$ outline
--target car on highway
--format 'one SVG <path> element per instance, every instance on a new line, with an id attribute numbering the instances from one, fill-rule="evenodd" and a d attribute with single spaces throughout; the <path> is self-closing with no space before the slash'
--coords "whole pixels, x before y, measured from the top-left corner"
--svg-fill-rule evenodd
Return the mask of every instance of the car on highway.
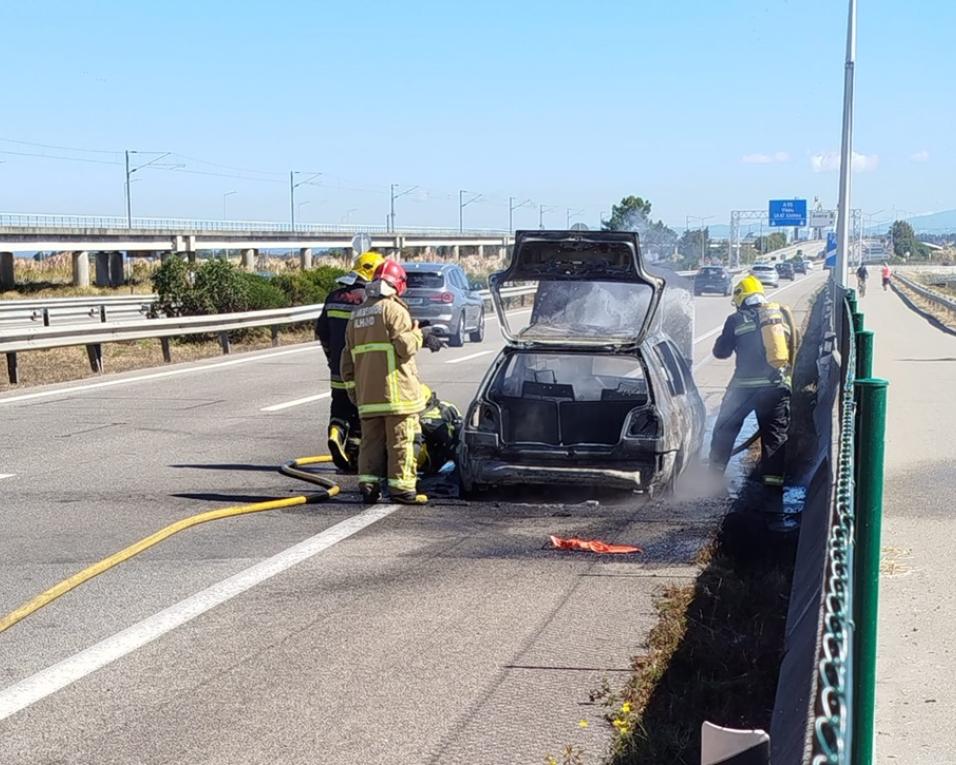
<path id="1" fill-rule="evenodd" d="M 751 267 L 750 271 L 764 286 L 775 287 L 779 287 L 779 276 L 775 266 L 770 263 L 756 263 Z"/>
<path id="2" fill-rule="evenodd" d="M 623 488 L 652 495 L 669 490 L 700 449 L 705 426 L 705 406 L 691 374 L 693 343 L 693 304 L 689 286 L 677 274 L 652 271 L 643 263 L 637 233 L 618 231 L 518 231 L 510 266 L 491 277 L 490 286 L 505 344 L 487 372 L 465 418 L 458 459 L 463 491 L 469 493 L 504 485 L 553 484 Z M 531 311 L 505 312 L 502 291 L 518 284 L 534 291 Z"/>
<path id="3" fill-rule="evenodd" d="M 780 278 L 791 280 L 791 281 L 795 279 L 795 270 L 793 264 L 789 261 L 782 261 L 775 264 L 775 266 L 777 273 Z"/>
<path id="4" fill-rule="evenodd" d="M 801 258 L 792 261 L 792 265 L 794 273 L 803 274 L 807 274 L 808 270 L 808 261 L 804 260 Z"/>
<path id="5" fill-rule="evenodd" d="M 407 290 L 403 298 L 413 318 L 423 325 L 432 326 L 434 333 L 447 338 L 449 346 L 458 347 L 463 345 L 466 338 L 473 342 L 480 342 L 484 339 L 485 323 L 484 299 L 477 284 L 471 284 L 462 268 L 453 264 L 431 263 L 403 263 L 407 276 Z"/>
<path id="6" fill-rule="evenodd" d="M 728 270 L 722 266 L 702 266 L 694 276 L 693 291 L 696 296 L 702 295 L 707 292 L 713 292 L 729 296 L 732 290 L 732 279 Z"/>

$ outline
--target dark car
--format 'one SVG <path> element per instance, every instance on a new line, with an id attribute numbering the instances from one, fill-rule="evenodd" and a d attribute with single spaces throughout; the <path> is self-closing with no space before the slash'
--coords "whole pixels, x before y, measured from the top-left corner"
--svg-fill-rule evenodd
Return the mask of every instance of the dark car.
<path id="1" fill-rule="evenodd" d="M 792 262 L 792 266 L 795 273 L 802 274 L 806 275 L 808 271 L 807 262 L 801 258 L 802 259 L 796 259 Z"/>
<path id="2" fill-rule="evenodd" d="M 632 232 L 518 231 L 509 269 L 491 277 L 491 292 L 506 344 L 490 367 L 465 418 L 458 462 L 464 491 L 472 492 L 495 486 L 534 484 L 616 487 L 653 494 L 669 489 L 699 450 L 705 425 L 705 407 L 691 374 L 693 307 L 689 288 L 665 287 L 665 277 L 649 272 L 643 264 L 637 235 Z M 500 291 L 517 284 L 535 288 L 531 311 L 506 314 Z M 682 281 L 675 274 L 666 280 Z"/>
<path id="3" fill-rule="evenodd" d="M 775 264 L 775 266 L 778 276 L 783 279 L 793 280 L 795 277 L 795 271 L 792 263 L 788 261 L 783 261 Z"/>
<path id="4" fill-rule="evenodd" d="M 694 278 L 694 294 L 699 296 L 707 292 L 713 292 L 721 294 L 725 296 L 730 296 L 732 289 L 732 279 L 730 273 L 722 266 L 703 266 L 698 271 Z"/>
<path id="5" fill-rule="evenodd" d="M 466 335 L 472 342 L 481 342 L 484 336 L 485 322 L 484 300 L 477 286 L 470 284 L 465 273 L 459 266 L 451 264 L 417 263 L 403 263 L 407 276 L 407 290 L 403 298 L 408 306 L 413 318 L 434 328 L 436 334 L 447 337 L 450 346 L 459 347 L 463 345 Z"/>

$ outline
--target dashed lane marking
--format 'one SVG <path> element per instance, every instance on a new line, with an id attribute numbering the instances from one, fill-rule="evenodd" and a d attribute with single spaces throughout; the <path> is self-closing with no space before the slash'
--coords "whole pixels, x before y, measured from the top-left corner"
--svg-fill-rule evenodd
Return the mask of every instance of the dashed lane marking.
<path id="1" fill-rule="evenodd" d="M 265 412 L 274 412 L 327 398 L 331 396 L 331 391 L 327 391 L 322 393 L 301 398 L 261 408 L 260 411 Z"/>
<path id="2" fill-rule="evenodd" d="M 0 721 L 142 647 L 191 620 L 342 541 L 398 510 L 400 505 L 377 505 L 340 522 L 322 532 L 201 591 L 62 661 L 0 691 Z"/>
<path id="3" fill-rule="evenodd" d="M 448 364 L 456 364 L 470 360 L 496 352 L 496 350 L 484 350 L 462 357 L 449 360 L 444 363 Z"/>

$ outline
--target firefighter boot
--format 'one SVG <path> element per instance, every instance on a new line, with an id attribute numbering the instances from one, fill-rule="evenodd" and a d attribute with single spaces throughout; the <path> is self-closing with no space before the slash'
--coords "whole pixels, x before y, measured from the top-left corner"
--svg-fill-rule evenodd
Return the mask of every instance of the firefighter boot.
<path id="1" fill-rule="evenodd" d="M 380 496 L 380 487 L 378 484 L 364 483 L 359 483 L 359 490 L 364 504 L 373 504 L 377 502 Z"/>

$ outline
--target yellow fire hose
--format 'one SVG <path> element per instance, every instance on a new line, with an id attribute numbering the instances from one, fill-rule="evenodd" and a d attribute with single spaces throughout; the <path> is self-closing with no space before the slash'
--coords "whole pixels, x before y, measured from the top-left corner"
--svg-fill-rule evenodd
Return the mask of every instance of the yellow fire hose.
<path id="1" fill-rule="evenodd" d="M 0 634 L 45 606 L 84 583 L 167 539 L 178 532 L 210 521 L 271 510 L 318 503 L 335 497 L 340 491 L 340 487 L 330 478 L 301 469 L 306 466 L 331 462 L 331 457 L 326 455 L 295 459 L 282 465 L 279 470 L 282 474 L 317 485 L 322 489 L 313 494 L 223 508 L 205 512 L 182 519 L 95 563 L 64 580 L 0 618 Z"/>

